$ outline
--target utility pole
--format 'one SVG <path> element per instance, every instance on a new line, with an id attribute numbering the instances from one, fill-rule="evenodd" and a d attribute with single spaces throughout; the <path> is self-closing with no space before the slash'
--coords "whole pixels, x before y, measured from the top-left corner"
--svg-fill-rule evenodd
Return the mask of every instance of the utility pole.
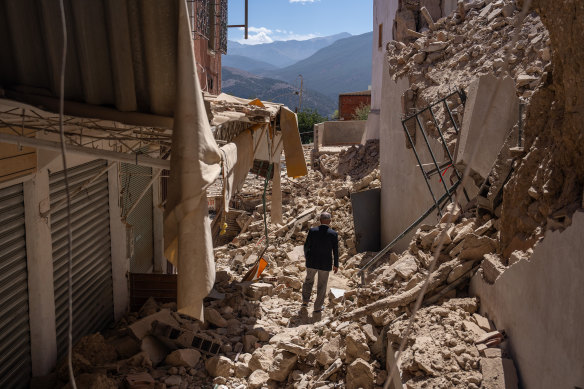
<path id="1" fill-rule="evenodd" d="M 298 110 L 300 113 L 301 109 L 302 96 L 303 86 L 303 78 L 301 74 L 299 74 L 300 80 L 301 80 L 299 94 L 299 99 Z"/>

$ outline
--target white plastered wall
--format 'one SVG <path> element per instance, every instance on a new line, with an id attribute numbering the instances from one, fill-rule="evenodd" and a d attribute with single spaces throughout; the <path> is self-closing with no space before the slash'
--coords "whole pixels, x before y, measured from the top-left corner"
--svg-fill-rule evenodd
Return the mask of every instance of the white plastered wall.
<path id="1" fill-rule="evenodd" d="M 523 388 L 535 389 L 584 387 L 584 334 L 582 330 L 584 321 L 584 264 L 583 260 L 584 244 L 584 212 L 580 211 L 574 214 L 572 225 L 562 232 L 547 232 L 543 241 L 534 247 L 531 259 L 518 262 L 506 269 L 492 285 L 486 283 L 480 274 L 475 275 L 471 282 L 471 293 L 479 297 L 481 312 L 494 321 L 497 329 L 504 329 L 508 337 L 506 345 L 517 367 Z"/>
<path id="2" fill-rule="evenodd" d="M 384 247 L 400 234 L 434 204 L 432 197 L 412 149 L 406 146 L 406 135 L 401 122 L 402 109 L 401 96 L 409 87 L 409 81 L 405 79 L 392 80 L 386 64 L 384 70 L 380 133 L 380 168 L 382 184 L 381 197 L 381 242 Z M 423 164 L 432 163 L 429 151 L 419 130 L 417 130 L 415 147 Z M 444 189 L 437 174 L 428 180 L 437 200 L 445 193 Z M 444 152 L 440 143 L 433 139 L 429 138 L 430 145 L 439 163 L 443 161 Z M 406 249 L 415 231 L 415 229 L 397 243 L 391 251 L 400 252 Z M 434 224 L 438 221 L 437 212 L 433 211 L 422 223 Z"/>
<path id="3" fill-rule="evenodd" d="M 371 110 L 367 122 L 366 139 L 380 139 L 380 113 L 382 94 L 382 82 L 383 64 L 385 61 L 386 44 L 393 39 L 393 23 L 399 4 L 399 0 L 374 0 L 373 9 L 373 31 L 372 54 L 372 69 L 371 92 Z M 379 42 L 379 25 L 383 23 L 382 32 L 382 41 Z"/>

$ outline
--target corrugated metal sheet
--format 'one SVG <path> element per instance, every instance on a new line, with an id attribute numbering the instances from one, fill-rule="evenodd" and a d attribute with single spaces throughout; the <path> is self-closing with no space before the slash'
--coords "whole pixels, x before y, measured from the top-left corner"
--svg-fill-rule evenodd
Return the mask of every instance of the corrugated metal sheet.
<path id="1" fill-rule="evenodd" d="M 73 338 L 74 342 L 84 335 L 100 330 L 113 321 L 113 301 L 109 206 L 108 178 L 106 173 L 96 180 L 84 190 L 71 199 L 71 216 L 73 247 Z M 65 196 L 64 172 L 50 174 L 51 229 L 52 235 L 57 342 L 58 356 L 65 355 L 67 347 L 68 301 L 67 295 L 68 281 L 67 273 L 68 265 L 66 207 L 55 209 L 55 205 Z M 69 182 L 71 191 L 97 175 L 106 165 L 106 161 L 98 160 L 69 169 Z"/>
<path id="2" fill-rule="evenodd" d="M 150 187 L 145 195 L 131 213 L 126 217 L 126 222 L 132 226 L 133 236 L 133 254 L 130 260 L 130 272 L 135 273 L 145 273 L 150 272 L 153 266 L 153 196 L 152 187 Z M 136 165 L 121 163 L 123 207 L 124 214 L 132 207 L 151 179 L 152 169 Z"/>
<path id="3" fill-rule="evenodd" d="M 85 1 L 65 0 L 68 40 L 68 52 L 66 64 L 65 99 L 84 103 L 114 107 L 121 111 L 134 111 L 167 116 L 172 116 L 176 89 L 178 4 L 176 0 L 133 1 L 99 0 Z M 0 61 L 0 84 L 11 90 L 57 97 L 62 41 L 61 22 L 59 2 L 32 0 L 8 0 L 0 3 L 0 50 L 9 61 Z M 33 92 L 22 87 L 43 88 Z"/>
<path id="4" fill-rule="evenodd" d="M 0 388 L 28 388 L 31 372 L 30 335 L 29 323 L 28 300 L 27 267 L 25 232 L 23 185 L 19 184 L 11 187 L 0 189 L 0 335 Z"/>

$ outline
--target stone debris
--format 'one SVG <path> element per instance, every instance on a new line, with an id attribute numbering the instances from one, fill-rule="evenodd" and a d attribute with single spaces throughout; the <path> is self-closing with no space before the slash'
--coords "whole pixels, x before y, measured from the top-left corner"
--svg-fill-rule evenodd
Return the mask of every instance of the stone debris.
<path id="1" fill-rule="evenodd" d="M 473 298 L 466 298 L 468 280 L 496 251 L 497 222 L 489 215 L 477 216 L 476 212 L 448 206 L 450 224 L 420 225 L 405 253 L 390 253 L 367 276 L 367 285 L 360 286 L 359 269 L 373 253 L 356 253 L 349 195 L 355 190 L 369 189 L 377 185 L 378 169 L 358 179 L 324 177 L 320 171 L 310 170 L 309 175 L 284 186 L 290 193 L 289 203 L 284 205 L 284 225 L 269 226 L 270 245 L 264 255 L 269 264 L 258 282 L 241 282 L 243 275 L 257 260 L 261 215 L 257 208 L 248 215 L 251 220 L 247 230 L 227 245 L 215 248 L 217 271 L 214 293 L 222 298 L 205 299 L 205 324 L 177 313 L 176 306 L 160 305 L 151 298 L 138 313 L 131 313 L 107 335 L 92 335 L 81 340 L 74 356 L 76 374 L 96 374 L 106 369 L 108 378 L 117 384 L 135 382 L 132 387 L 141 387 L 139 374 L 146 374 L 143 387 L 180 389 L 190 387 L 263 388 L 303 388 L 330 387 L 335 384 L 350 388 L 380 388 L 388 377 L 385 358 L 389 347 L 397 348 L 402 339 L 407 341 L 400 367 L 400 378 L 407 388 L 438 387 L 480 388 L 485 373 L 489 381 L 497 382 L 499 372 L 492 372 L 496 362 L 488 362 L 482 367 L 482 359 L 505 360 L 508 356 L 497 347 L 505 339 L 501 332 L 495 331 L 488 319 L 478 314 L 479 302 Z M 340 237 L 340 270 L 329 279 L 330 292 L 324 313 L 311 315 L 300 307 L 300 291 L 305 270 L 302 245 L 308 228 L 318 223 L 317 215 L 326 209 L 333 214 L 333 225 Z M 419 311 L 411 333 L 406 337 L 411 305 L 424 281 L 440 240 L 442 244 L 435 278 L 431 281 L 425 301 L 435 300 Z M 60 370 L 62 383 L 67 381 L 66 370 Z M 101 360 L 93 358 L 99 350 Z M 385 305 L 388 298 L 397 300 Z"/>
<path id="2" fill-rule="evenodd" d="M 388 44 L 388 58 L 391 74 L 397 78 L 406 76 L 417 93 L 415 106 L 423 107 L 443 96 L 455 88 L 466 89 L 472 80 L 484 74 L 492 73 L 497 76 L 508 73 L 516 80 L 517 94 L 528 101 L 541 81 L 544 71 L 550 60 L 550 41 L 549 34 L 536 13 L 528 14 L 523 23 L 517 27 L 520 11 L 516 8 L 515 1 L 507 0 L 492 1 L 475 0 L 459 4 L 462 8 L 463 14 L 459 11 L 433 22 L 428 21 L 429 29 L 418 33 L 414 36 L 401 34 L 397 34 L 404 42 L 393 41 Z M 418 12 L 427 20 L 432 18 L 423 6 Z M 512 40 L 517 31 L 520 37 L 514 45 Z M 507 57 L 509 65 L 507 69 L 503 66 Z"/>
<path id="3" fill-rule="evenodd" d="M 214 249 L 217 275 L 213 294 L 217 297 L 205 299 L 205 323 L 177 313 L 176 306 L 162 306 L 150 298 L 138 313 L 130 313 L 108 333 L 83 338 L 73 352 L 75 373 L 80 376 L 102 374 L 116 384 L 144 381 L 144 387 L 183 389 L 189 387 L 248 388 L 316 388 L 321 387 L 380 388 L 388 377 L 386 359 L 405 341 L 398 377 L 407 389 L 436 387 L 485 388 L 516 382 L 515 370 L 503 347 L 506 335 L 480 314 L 480 301 L 468 296 L 468 280 L 476 273 L 492 283 L 506 267 L 529 257 L 528 249 L 516 248 L 508 260 L 500 257 L 499 240 L 501 225 L 498 212 L 481 212 L 476 200 L 462 207 L 450 203 L 437 225 L 420 225 L 404 253 L 389 253 L 366 274 L 366 285 L 361 286 L 358 271 L 375 253 L 356 253 L 350 193 L 381 187 L 379 168 L 379 141 L 368 141 L 365 145 L 346 148 L 335 154 L 304 152 L 313 159 L 307 176 L 291 180 L 282 175 L 283 223 L 270 224 L 271 195 L 269 185 L 266 200 L 269 244 L 264 253 L 263 178 L 251 176 L 236 197 L 238 235 Z M 461 1 L 455 14 L 433 21 L 430 1 L 421 11 L 429 30 L 416 32 L 416 13 L 407 6 L 395 16 L 400 37 L 412 30 L 410 43 L 392 42 L 388 45 L 388 59 L 393 76 L 407 76 L 412 84 L 404 102 L 409 108 L 425 106 L 454 87 L 464 88 L 480 74 L 509 72 L 515 80 L 518 94 L 528 100 L 540 81 L 550 57 L 548 34 L 537 16 L 528 14 L 515 47 L 509 47 L 518 13 L 513 1 Z M 332 213 L 332 226 L 339 234 L 340 270 L 330 278 L 327 308 L 320 315 L 301 308 L 301 289 L 305 268 L 302 244 L 310 227 L 318 225 L 318 215 L 324 211 Z M 424 299 L 408 334 L 412 307 L 432 267 L 434 253 L 439 254 Z M 269 263 L 258 282 L 241 282 L 244 275 L 255 264 L 261 254 Z M 56 371 L 63 384 L 68 380 L 64 364 Z M 505 54 L 509 54 L 509 67 L 505 69 Z M 463 112 L 452 112 L 459 119 Z"/>

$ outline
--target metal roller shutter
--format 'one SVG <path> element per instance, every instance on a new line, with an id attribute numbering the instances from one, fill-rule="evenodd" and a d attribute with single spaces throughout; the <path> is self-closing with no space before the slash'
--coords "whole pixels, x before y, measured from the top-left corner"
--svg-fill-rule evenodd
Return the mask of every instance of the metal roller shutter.
<path id="1" fill-rule="evenodd" d="M 0 388 L 28 388 L 31 373 L 30 334 L 28 304 L 27 266 L 25 230 L 23 185 L 19 184 L 11 187 L 0 189 L 0 335 Z"/>
<path id="2" fill-rule="evenodd" d="M 131 214 L 126 219 L 127 223 L 132 226 L 133 234 L 133 254 L 130 260 L 130 272 L 135 273 L 146 273 L 150 272 L 153 266 L 153 194 L 151 186 Z M 124 215 L 131 208 L 151 180 L 152 170 L 151 168 L 136 165 L 122 163 L 121 169 L 123 204 Z"/>
<path id="3" fill-rule="evenodd" d="M 73 292 L 73 341 L 75 342 L 83 336 L 100 330 L 113 321 L 113 301 L 109 207 L 108 174 L 104 173 L 84 190 L 71 198 L 71 219 L 73 246 L 72 288 Z M 66 197 L 63 171 L 50 175 L 51 224 L 57 339 L 58 356 L 64 355 L 67 350 L 68 310 L 68 289 L 67 210 L 65 206 L 56 208 L 57 204 Z M 108 165 L 105 161 L 98 160 L 68 169 L 70 192 L 98 174 Z"/>

